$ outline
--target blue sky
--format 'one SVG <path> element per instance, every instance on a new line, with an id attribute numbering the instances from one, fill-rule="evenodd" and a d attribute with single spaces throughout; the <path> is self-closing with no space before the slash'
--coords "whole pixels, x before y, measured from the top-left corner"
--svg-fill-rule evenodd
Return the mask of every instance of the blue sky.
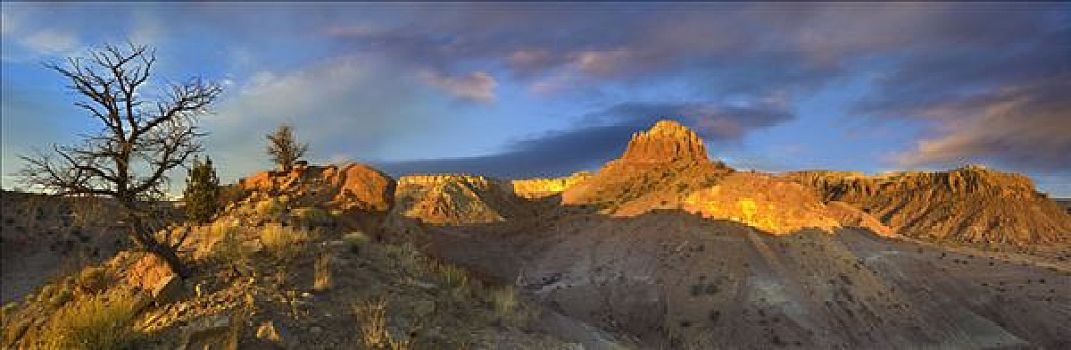
<path id="1" fill-rule="evenodd" d="M 286 121 L 311 145 L 309 159 L 315 163 L 358 161 L 370 163 L 396 175 L 412 172 L 463 172 L 511 177 L 558 175 L 596 168 L 622 151 L 630 135 L 662 118 L 674 118 L 693 127 L 707 140 L 711 155 L 739 168 L 775 171 L 822 168 L 871 172 L 946 169 L 973 162 L 1033 176 L 1042 191 L 1071 197 L 1071 5 L 979 3 L 794 4 L 762 3 L 672 4 L 657 3 L 521 4 L 374 4 L 119 3 L 60 4 L 2 3 L 2 165 L 4 189 L 16 185 L 12 174 L 22 166 L 17 156 L 54 143 L 71 144 L 77 134 L 99 128 L 71 104 L 78 98 L 64 88 L 64 82 L 40 63 L 84 54 L 89 48 L 128 40 L 157 48 L 156 86 L 198 75 L 222 83 L 226 91 L 202 124 L 210 134 L 204 142 L 226 182 L 271 166 L 263 152 L 264 134 Z"/>

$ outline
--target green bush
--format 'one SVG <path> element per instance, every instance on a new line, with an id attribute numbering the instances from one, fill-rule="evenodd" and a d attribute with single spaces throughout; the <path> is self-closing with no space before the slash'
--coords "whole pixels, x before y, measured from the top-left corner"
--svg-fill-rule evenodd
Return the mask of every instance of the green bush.
<path id="1" fill-rule="evenodd" d="M 184 192 L 185 209 L 187 214 L 191 220 L 200 223 L 206 223 L 210 221 L 215 214 L 219 211 L 220 205 L 220 191 L 219 180 L 210 158 L 206 158 L 205 162 L 201 162 L 196 159 L 188 175 L 186 188 Z"/>

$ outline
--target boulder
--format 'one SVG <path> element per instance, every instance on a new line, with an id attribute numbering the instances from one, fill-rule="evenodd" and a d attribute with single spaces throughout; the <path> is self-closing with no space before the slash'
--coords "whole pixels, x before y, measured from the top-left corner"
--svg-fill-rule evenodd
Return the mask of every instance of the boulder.
<path id="1" fill-rule="evenodd" d="M 125 272 L 123 278 L 124 283 L 148 293 L 156 303 L 166 303 L 174 300 L 181 295 L 183 284 L 181 278 L 168 266 L 164 260 L 153 254 L 145 253 L 136 253 L 134 259 Z"/>

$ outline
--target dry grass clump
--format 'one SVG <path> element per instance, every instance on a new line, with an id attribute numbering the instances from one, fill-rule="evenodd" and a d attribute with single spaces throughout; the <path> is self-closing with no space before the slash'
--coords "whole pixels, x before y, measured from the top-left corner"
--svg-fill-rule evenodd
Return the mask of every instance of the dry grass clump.
<path id="1" fill-rule="evenodd" d="M 513 286 L 504 286 L 482 291 L 488 298 L 494 309 L 496 316 L 503 322 L 507 324 L 518 325 L 525 324 L 534 316 L 537 311 L 523 301 L 519 293 Z"/>
<path id="2" fill-rule="evenodd" d="M 415 276 L 421 276 L 433 279 L 443 286 L 443 289 L 459 297 L 469 295 L 470 290 L 479 288 L 479 284 L 474 284 L 468 271 L 458 266 L 440 262 L 426 256 L 413 244 L 408 242 L 398 245 L 384 245 L 382 249 L 388 259 L 394 263 L 398 269 Z"/>
<path id="3" fill-rule="evenodd" d="M 469 276 L 467 271 L 457 266 L 449 264 L 437 264 L 434 268 L 435 274 L 438 280 L 447 288 L 451 290 L 465 290 L 469 285 Z"/>
<path id="4" fill-rule="evenodd" d="M 490 297 L 496 313 L 500 317 L 506 319 L 513 318 L 520 302 L 516 291 L 512 286 L 507 286 L 502 288 L 496 288 L 490 292 Z"/>
<path id="5" fill-rule="evenodd" d="M 382 246 L 382 251 L 386 256 L 397 268 L 412 274 L 421 274 L 428 269 L 427 259 L 422 254 L 416 246 L 409 242 L 398 245 L 390 244 Z"/>
<path id="6" fill-rule="evenodd" d="M 144 302 L 139 295 L 128 291 L 114 290 L 110 292 L 88 296 L 69 303 L 52 314 L 38 339 L 39 347 L 49 349 L 128 349 L 138 334 L 132 327 L 136 317 Z"/>
<path id="7" fill-rule="evenodd" d="M 372 349 L 383 349 L 402 350 L 411 348 L 411 344 L 409 340 L 397 340 L 392 336 L 387 328 L 387 311 L 388 303 L 385 298 L 379 297 L 356 303 L 353 308 L 358 324 L 358 328 L 361 335 L 361 341 L 365 348 Z"/>
<path id="8" fill-rule="evenodd" d="M 261 242 L 269 253 L 280 259 L 288 259 L 293 257 L 303 249 L 306 242 L 310 239 L 310 235 L 307 230 L 290 227 L 285 227 L 279 224 L 269 224 L 262 228 L 260 232 L 260 238 Z"/>
<path id="9" fill-rule="evenodd" d="M 323 292 L 329 290 L 332 285 L 332 276 L 331 267 L 333 256 L 329 253 L 324 253 L 318 257 L 315 263 L 314 283 L 313 290 L 317 292 Z"/>

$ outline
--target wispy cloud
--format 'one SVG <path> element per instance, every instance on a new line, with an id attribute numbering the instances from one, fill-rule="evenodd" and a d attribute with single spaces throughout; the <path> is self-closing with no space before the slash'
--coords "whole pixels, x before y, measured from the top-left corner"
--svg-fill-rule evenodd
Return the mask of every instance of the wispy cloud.
<path id="1" fill-rule="evenodd" d="M 496 100 L 495 89 L 498 84 L 494 77 L 488 73 L 483 71 L 474 72 L 468 75 L 454 76 L 449 76 L 428 70 L 425 70 L 422 76 L 427 83 L 444 91 L 459 99 L 483 103 L 492 103 Z"/>
<path id="2" fill-rule="evenodd" d="M 23 46 L 42 54 L 49 54 L 53 55 L 70 53 L 76 49 L 81 45 L 79 41 L 75 35 L 71 33 L 52 30 L 43 30 L 25 36 L 20 42 Z"/>

